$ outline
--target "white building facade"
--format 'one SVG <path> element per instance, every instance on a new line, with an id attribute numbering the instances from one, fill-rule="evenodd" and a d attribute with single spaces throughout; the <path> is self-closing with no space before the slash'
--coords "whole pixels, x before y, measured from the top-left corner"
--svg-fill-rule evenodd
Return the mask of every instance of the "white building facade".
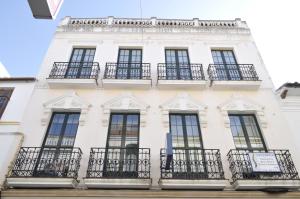
<path id="1" fill-rule="evenodd" d="M 270 196 L 257 190 L 290 190 L 283 197 L 298 193 L 300 183 L 297 171 L 300 167 L 300 158 L 284 117 L 273 91 L 274 87 L 246 23 L 240 19 L 215 21 L 162 19 L 123 19 L 111 17 L 106 18 L 84 19 L 65 17 L 58 27 L 38 74 L 38 81 L 22 122 L 25 138 L 15 164 L 6 181 L 6 189 L 3 193 L 4 197 L 15 197 L 19 195 L 30 197 L 36 194 L 35 189 L 27 190 L 18 190 L 13 188 L 70 188 L 55 192 L 57 197 L 68 196 L 86 197 L 94 191 L 95 196 L 117 197 L 134 195 L 142 198 L 151 192 L 152 197 L 162 197 L 160 190 L 218 190 L 216 197 L 230 193 L 232 197 Z M 183 199 L 194 195 L 206 197 L 216 192 L 196 192 L 182 191 Z M 106 189 L 144 189 L 145 191 L 122 192 L 106 191 Z M 36 191 L 43 196 L 51 196 L 52 191 Z M 253 190 L 257 191 L 249 195 L 240 193 L 239 190 Z M 169 197 L 176 195 L 172 192 L 163 192 Z M 165 137 L 169 133 L 169 140 Z"/>

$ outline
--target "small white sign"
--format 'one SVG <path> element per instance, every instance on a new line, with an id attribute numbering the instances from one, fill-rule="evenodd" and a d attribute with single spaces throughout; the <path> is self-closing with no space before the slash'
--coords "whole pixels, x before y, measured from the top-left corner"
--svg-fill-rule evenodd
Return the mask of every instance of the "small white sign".
<path id="1" fill-rule="evenodd" d="M 278 162 L 274 153 L 272 152 L 265 153 L 261 152 L 256 152 L 252 153 L 249 153 L 250 159 L 251 164 L 253 169 L 253 172 L 281 172 Z"/>

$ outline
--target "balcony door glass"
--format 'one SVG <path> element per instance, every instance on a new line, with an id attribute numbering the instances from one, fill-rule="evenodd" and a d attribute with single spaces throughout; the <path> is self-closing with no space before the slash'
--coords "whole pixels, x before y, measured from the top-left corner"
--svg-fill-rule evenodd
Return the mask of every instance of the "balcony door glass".
<path id="1" fill-rule="evenodd" d="M 76 136 L 79 122 L 80 113 L 61 113 L 57 112 L 53 113 L 48 129 L 47 133 L 42 146 L 37 162 L 34 172 L 34 176 L 66 176 L 68 172 L 68 163 L 65 161 L 71 158 L 72 151 Z"/>
<path id="2" fill-rule="evenodd" d="M 93 63 L 96 49 L 94 48 L 74 48 L 71 56 L 66 74 L 66 78 L 89 78 L 92 72 Z"/>
<path id="3" fill-rule="evenodd" d="M 202 140 L 201 136 L 200 127 L 198 121 L 198 116 L 195 114 L 170 114 L 170 130 L 172 135 L 173 151 L 173 169 L 172 173 L 174 178 L 191 178 L 196 177 L 198 178 L 206 173 L 206 168 L 204 164 L 204 156 Z"/>
<path id="4" fill-rule="evenodd" d="M 235 58 L 234 54 L 232 50 L 212 50 L 212 55 L 216 70 L 217 75 L 219 80 L 241 80 L 241 74 Z"/>
<path id="5" fill-rule="evenodd" d="M 172 49 L 167 49 L 165 50 L 166 62 L 166 76 L 168 80 L 190 80 L 191 78 L 191 72 L 189 58 L 188 54 L 188 50 Z"/>
<path id="6" fill-rule="evenodd" d="M 139 140 L 139 114 L 122 113 L 118 114 L 111 114 L 108 136 L 106 149 L 104 175 L 107 177 L 116 178 L 120 178 L 124 177 L 129 178 L 137 178 L 138 164 Z"/>
<path id="7" fill-rule="evenodd" d="M 142 50 L 140 49 L 119 49 L 118 61 L 116 74 L 116 78 L 119 79 L 141 79 L 142 73 Z"/>
<path id="8" fill-rule="evenodd" d="M 231 130 L 236 148 L 239 149 L 246 149 L 251 151 L 256 150 L 266 150 L 265 144 L 258 125 L 255 115 L 248 115 L 230 114 L 229 116 L 230 120 L 230 124 Z"/>

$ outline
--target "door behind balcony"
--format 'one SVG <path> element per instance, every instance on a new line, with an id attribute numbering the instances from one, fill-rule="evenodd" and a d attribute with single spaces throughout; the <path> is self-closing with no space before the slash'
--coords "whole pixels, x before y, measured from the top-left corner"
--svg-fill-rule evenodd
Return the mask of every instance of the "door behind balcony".
<path id="1" fill-rule="evenodd" d="M 93 67 L 93 63 L 95 52 L 96 49 L 92 48 L 74 48 L 69 62 L 65 77 L 68 78 L 76 79 L 77 78 L 90 78 L 91 74 L 93 70 L 92 67 Z"/>
<path id="2" fill-rule="evenodd" d="M 191 74 L 190 61 L 189 63 L 188 51 L 186 50 L 170 49 L 166 49 L 165 54 L 166 52 L 166 76 L 167 80 L 188 80 L 192 79 Z"/>
<path id="3" fill-rule="evenodd" d="M 172 175 L 173 178 L 186 179 L 193 179 L 206 178 L 206 173 L 205 159 L 199 123 L 198 122 L 198 118 L 196 114 L 170 114 L 170 128 L 172 136 L 173 150 Z"/>
<path id="4" fill-rule="evenodd" d="M 242 78 L 240 70 L 235 58 L 234 54 L 232 50 L 212 50 L 212 55 L 216 70 L 218 80 L 241 80 Z"/>
<path id="5" fill-rule="evenodd" d="M 116 74 L 116 78 L 119 79 L 141 79 L 142 75 L 142 50 L 140 49 L 120 49 L 119 51 L 117 69 Z"/>
<path id="6" fill-rule="evenodd" d="M 111 116 L 109 129 L 106 149 L 104 169 L 104 176 L 110 178 L 138 178 L 138 169 L 139 147 L 139 114 L 129 114 L 121 113 L 119 114 L 112 114 Z"/>
<path id="7" fill-rule="evenodd" d="M 78 126 L 80 113 L 60 113 L 56 112 L 58 113 L 53 113 L 48 129 L 47 133 L 42 146 L 34 171 L 34 176 L 45 177 L 68 177 L 68 171 L 70 167 L 72 167 L 73 162 L 72 158 L 72 153 Z"/>

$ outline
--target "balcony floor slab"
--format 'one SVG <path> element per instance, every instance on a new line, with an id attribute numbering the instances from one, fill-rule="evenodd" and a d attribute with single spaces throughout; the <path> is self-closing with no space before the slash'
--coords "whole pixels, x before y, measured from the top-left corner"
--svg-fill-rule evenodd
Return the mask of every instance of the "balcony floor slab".
<path id="1" fill-rule="evenodd" d="M 8 187 L 15 188 L 74 188 L 76 187 L 78 183 L 77 180 L 76 180 L 72 178 L 57 178 L 53 177 L 49 178 L 45 177 L 10 177 L 8 178 L 7 179 L 7 183 Z"/>
<path id="2" fill-rule="evenodd" d="M 237 190 L 257 190 L 276 189 L 284 189 L 288 190 L 299 189 L 300 187 L 300 180 L 236 180 L 233 184 L 234 189 Z"/>
<path id="3" fill-rule="evenodd" d="M 110 188 L 121 189 L 148 189 L 151 187 L 152 181 L 151 179 L 118 179 L 100 178 L 86 178 L 84 179 L 84 183 L 87 187 L 88 188 L 107 188 L 112 189 Z"/>
<path id="4" fill-rule="evenodd" d="M 163 189 L 188 189 L 193 190 L 191 189 L 204 190 L 223 190 L 226 186 L 230 185 L 229 184 L 228 180 L 190 180 L 172 179 L 160 179 L 159 182 L 159 186 Z"/>
<path id="5" fill-rule="evenodd" d="M 88 89 L 97 88 L 98 86 L 98 84 L 96 80 L 94 79 L 49 79 L 48 77 L 47 81 L 49 88 L 57 89 L 74 88 L 83 88 Z"/>
<path id="6" fill-rule="evenodd" d="M 157 85 L 158 88 L 163 89 L 198 89 L 202 90 L 206 88 L 207 86 L 207 81 L 205 80 L 158 80 Z"/>
<path id="7" fill-rule="evenodd" d="M 228 81 L 211 81 L 211 87 L 216 90 L 228 90 L 232 89 L 249 90 L 257 90 L 260 88 L 261 82 L 262 81 L 235 81 L 232 80 Z"/>
<path id="8" fill-rule="evenodd" d="M 150 79 L 113 79 L 103 79 L 102 82 L 102 84 L 104 88 L 117 89 L 127 88 L 138 89 L 150 89 L 152 84 Z"/>

